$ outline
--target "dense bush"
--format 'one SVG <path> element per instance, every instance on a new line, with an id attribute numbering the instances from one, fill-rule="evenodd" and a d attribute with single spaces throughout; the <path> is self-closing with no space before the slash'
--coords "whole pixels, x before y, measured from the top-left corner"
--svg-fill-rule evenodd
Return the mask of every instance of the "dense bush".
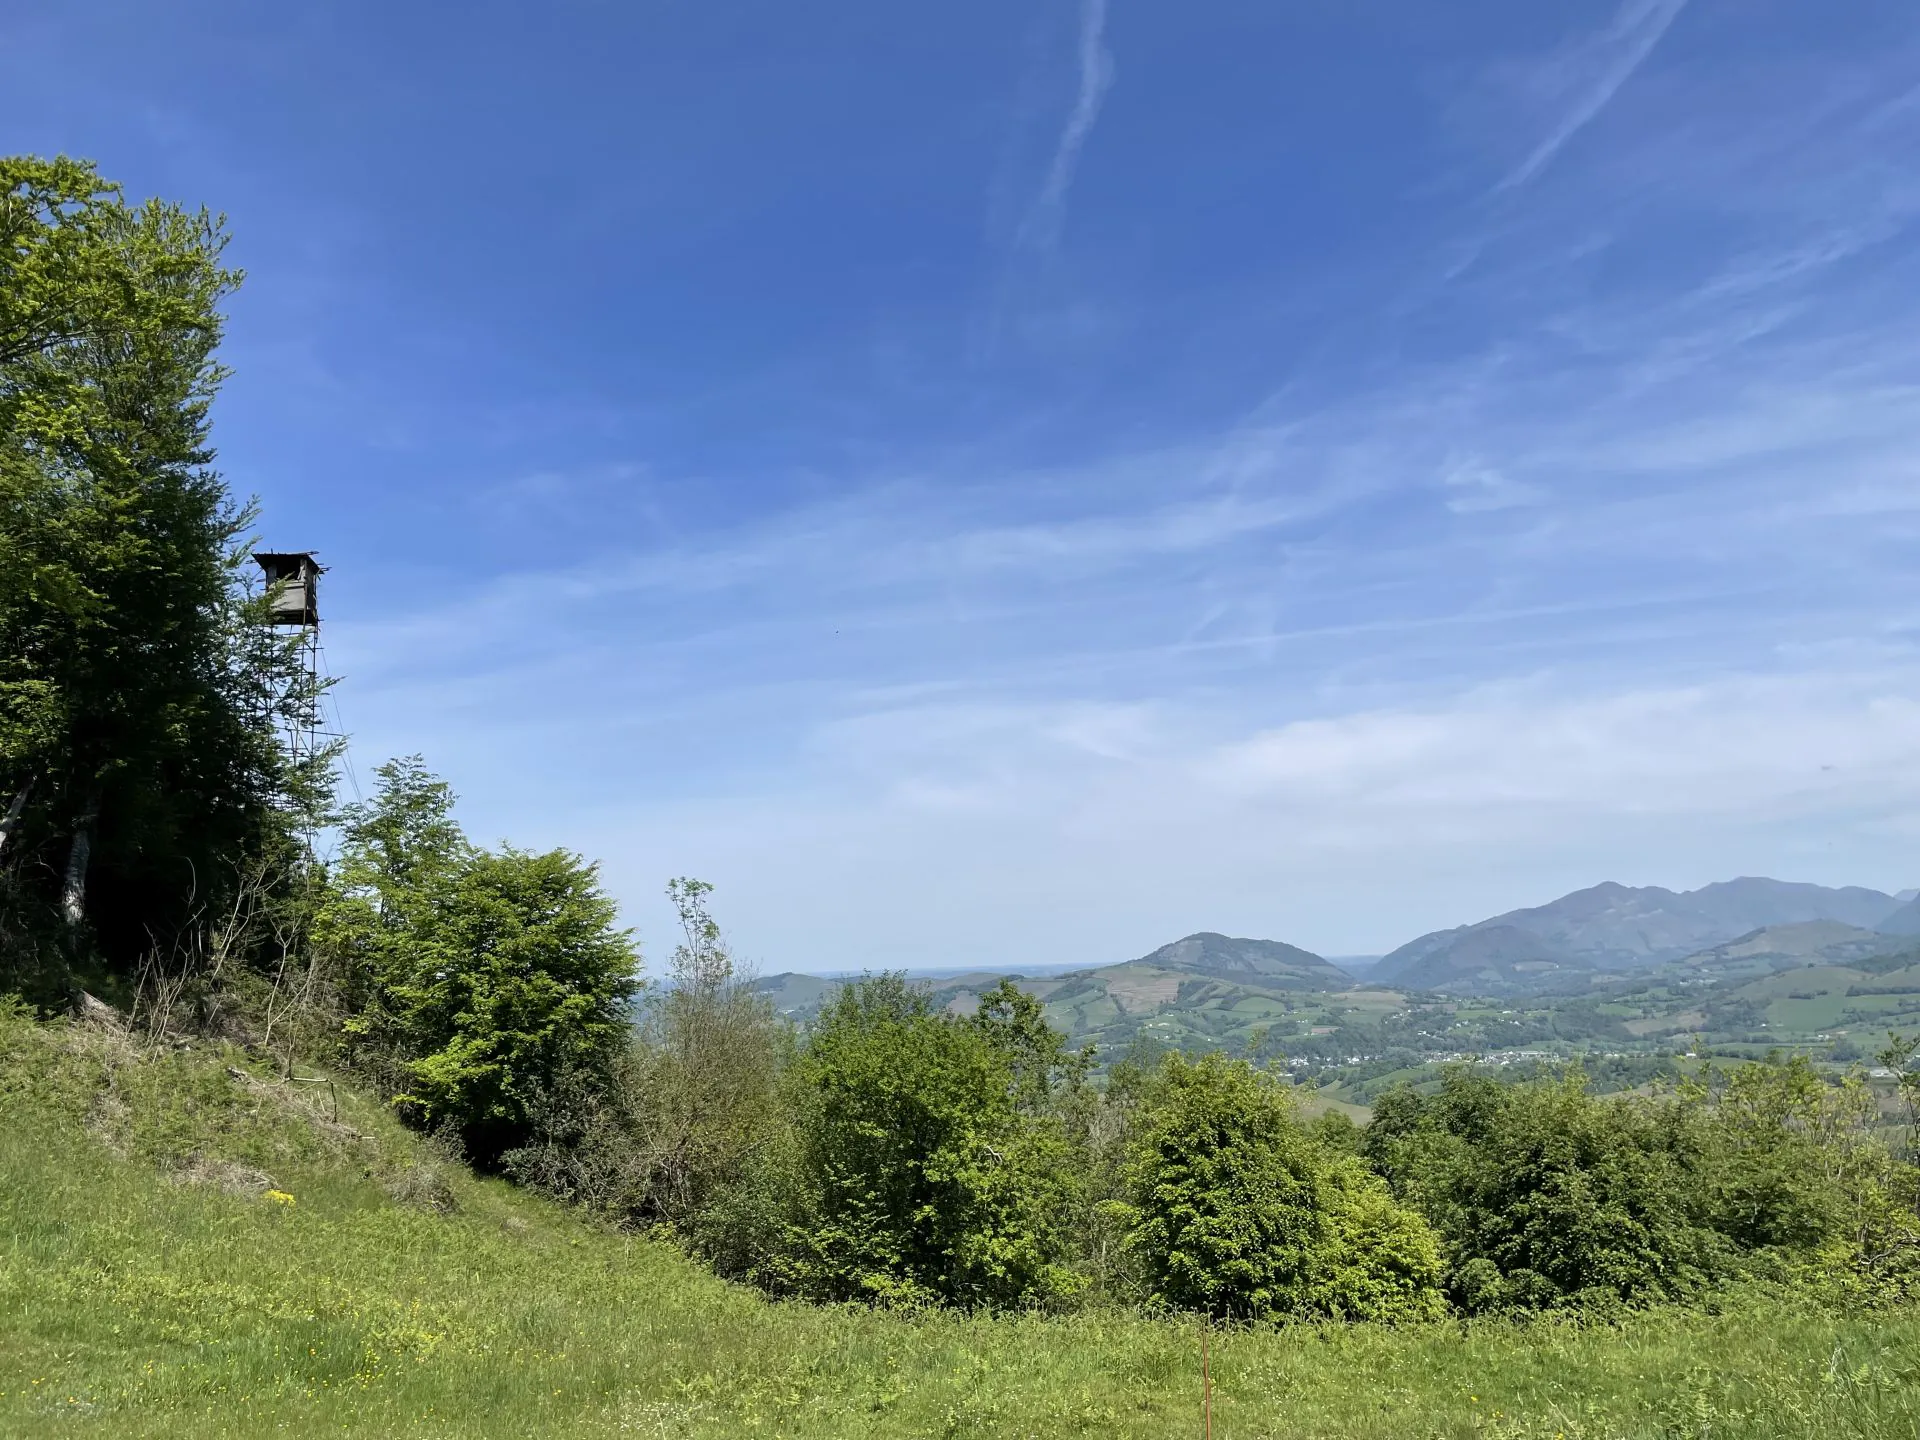
<path id="1" fill-rule="evenodd" d="M 376 798 L 347 812 L 339 876 L 318 920 L 320 943 L 332 951 L 350 1013 L 343 1027 L 351 1056 L 384 1072 L 403 1111 L 425 1127 L 455 1129 L 472 1157 L 487 1165 L 533 1139 L 535 1106 L 570 1076 L 600 1074 L 624 1036 L 637 961 L 627 933 L 616 928 L 614 904 L 599 887 L 595 868 L 568 852 L 486 851 L 469 845 L 451 819 L 452 793 L 414 758 L 383 765 Z"/>
<path id="2" fill-rule="evenodd" d="M 1007 1307 L 1058 1301 L 1077 1288 L 1062 1223 L 1075 1185 L 1058 1121 L 1034 1111 L 1036 1073 L 1022 1063 L 1033 1053 L 986 1005 L 974 1021 L 934 1011 L 925 993 L 894 975 L 848 984 L 818 1021 L 799 1060 L 800 1181 L 806 1198 L 806 1222 L 794 1228 L 787 1273 L 798 1290 L 827 1298 L 944 1302 L 969 1306 Z"/>
<path id="3" fill-rule="evenodd" d="M 926 992 L 893 975 L 848 986 L 807 1031 L 792 1035 L 733 970 L 697 882 L 674 882 L 686 933 L 666 985 L 646 996 L 632 1045 L 598 1089 L 580 1086 L 540 1124 L 546 1138 L 515 1156 L 515 1173 L 635 1224 L 666 1223 L 724 1273 L 819 1299 L 995 1306 L 1146 1303 L 1242 1320 L 1311 1317 L 1399 1321 L 1464 1311 L 1610 1310 L 1690 1295 L 1750 1272 L 1865 1298 L 1903 1294 L 1920 1253 L 1906 1172 L 1873 1134 L 1872 1104 L 1858 1081 L 1834 1086 L 1803 1063 L 1745 1067 L 1663 1097 L 1594 1097 L 1579 1077 L 1506 1083 L 1454 1073 L 1431 1098 L 1403 1089 L 1385 1096 L 1364 1130 L 1337 1113 L 1303 1125 L 1283 1082 L 1245 1062 L 1142 1052 L 1117 1062 L 1097 1084 L 1030 996 L 1003 983 L 967 1019 L 934 1010 Z"/>
<path id="4" fill-rule="evenodd" d="M 1728 1268 L 1732 1248 L 1700 1216 L 1683 1149 L 1649 1109 L 1624 1099 L 1592 1098 L 1578 1080 L 1511 1085 L 1456 1073 L 1431 1100 L 1406 1092 L 1381 1099 L 1368 1134 L 1367 1152 L 1401 1197 L 1426 1214 L 1448 1243 L 1453 1264 L 1450 1285 L 1456 1303 L 1471 1311 L 1648 1301 L 1680 1295 Z"/>
<path id="5" fill-rule="evenodd" d="M 1669 1109 L 1676 1147 L 1686 1154 L 1698 1185 L 1697 1208 L 1705 1220 L 1740 1250 L 1811 1250 L 1845 1235 L 1865 1218 L 1857 1212 L 1861 1203 L 1871 1204 L 1881 1176 L 1876 1172 L 1886 1150 L 1869 1140 L 1868 1130 L 1876 1117 L 1875 1101 L 1857 1076 L 1833 1086 L 1802 1057 L 1783 1062 L 1738 1067 L 1710 1086 L 1689 1086 Z"/>
<path id="6" fill-rule="evenodd" d="M 1413 1319 L 1439 1314 L 1441 1262 L 1436 1240 L 1423 1219 L 1394 1202 L 1382 1182 L 1353 1157 L 1330 1150 L 1299 1124 L 1285 1091 L 1270 1076 L 1215 1053 L 1192 1063 L 1176 1055 L 1165 1058 L 1135 1146 L 1132 1180 L 1136 1221 L 1129 1242 L 1143 1262 L 1150 1298 L 1162 1304 L 1245 1320 L 1287 1315 L 1377 1319 Z"/>
<path id="7" fill-rule="evenodd" d="M 1466 1311 L 1554 1308 L 1602 1309 L 1686 1297 L 1704 1286 L 1757 1268 L 1772 1273 L 1817 1260 L 1823 1267 L 1868 1265 L 1905 1227 L 1891 1156 L 1871 1135 L 1873 1102 L 1859 1081 L 1831 1086 L 1802 1059 L 1790 1063 L 1741 1067 L 1728 1076 L 1659 1099 L 1593 1096 L 1581 1076 L 1511 1085 L 1457 1071 L 1432 1098 L 1403 1089 L 1381 1098 L 1364 1138 L 1364 1153 L 1400 1197 L 1426 1215 L 1447 1243 L 1452 1298 Z"/>

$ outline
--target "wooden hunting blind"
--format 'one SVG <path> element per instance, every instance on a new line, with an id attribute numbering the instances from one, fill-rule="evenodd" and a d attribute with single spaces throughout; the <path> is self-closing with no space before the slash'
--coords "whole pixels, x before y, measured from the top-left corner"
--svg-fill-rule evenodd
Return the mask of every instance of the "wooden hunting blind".
<path id="1" fill-rule="evenodd" d="M 324 569 L 310 552 L 256 552 L 253 557 L 262 569 L 265 579 L 271 625 L 280 626 L 318 627 L 319 622 L 317 603 L 317 580 Z"/>

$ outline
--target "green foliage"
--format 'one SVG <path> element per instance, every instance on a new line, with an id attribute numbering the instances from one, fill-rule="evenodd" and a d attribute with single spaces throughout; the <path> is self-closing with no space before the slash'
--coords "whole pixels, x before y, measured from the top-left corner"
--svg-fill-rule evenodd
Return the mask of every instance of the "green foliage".
<path id="1" fill-rule="evenodd" d="M 1302 1316 L 1389 1320 L 1425 1318 L 1439 1314 L 1441 1262 L 1437 1242 L 1422 1220 L 1395 1203 L 1382 1183 L 1354 1158 L 1328 1153 L 1297 1121 L 1284 1091 L 1266 1074 L 1216 1053 L 1192 1063 L 1175 1054 L 1166 1057 L 1138 1139 L 1132 1177 L 1136 1216 L 1130 1243 L 1144 1261 L 1150 1296 L 1160 1304 L 1238 1319 Z"/>
<path id="2" fill-rule="evenodd" d="M 214 358 L 222 323 L 219 307 L 241 277 L 220 262 L 226 238 L 220 219 L 157 200 L 134 206 L 83 161 L 0 158 L 0 811 L 23 795 L 23 815 L 5 839 L 4 858 L 22 878 L 13 923 L 48 932 L 71 857 L 99 947 L 123 977 L 144 952 L 233 905 L 241 890 L 280 887 L 299 861 L 290 837 L 326 797 L 326 756 L 296 768 L 277 742 L 276 721 L 310 706 L 314 696 L 288 646 L 268 631 L 247 588 L 244 534 L 251 521 L 211 468 L 208 409 L 224 373 Z"/>
<path id="3" fill-rule="evenodd" d="M 1911 1166 L 1920 1166 L 1920 1036 L 1895 1033 L 1889 1033 L 1886 1045 L 1877 1056 L 1880 1066 L 1893 1076 L 1903 1131 L 1900 1138 L 1902 1157 Z"/>
<path id="4" fill-rule="evenodd" d="M 1008 979 L 1003 979 L 978 1000 L 974 1023 L 1004 1061 L 1012 1075 L 1015 1106 L 1029 1116 L 1046 1113 L 1062 1088 L 1082 1085 L 1094 1059 L 1091 1047 L 1069 1053 L 1065 1037 L 1047 1023 L 1041 1003 Z"/>
<path id="5" fill-rule="evenodd" d="M 1882 1262 L 1906 1248 L 1913 1227 L 1896 1198 L 1902 1181 L 1886 1149 L 1873 1136 L 1875 1103 L 1858 1076 L 1835 1086 L 1800 1060 L 1744 1067 L 1664 1099 L 1591 1096 L 1579 1076 L 1512 1086 L 1453 1072 L 1432 1099 L 1405 1089 L 1382 1098 L 1365 1138 L 1365 1152 L 1401 1197 L 1426 1214 L 1448 1243 L 1453 1298 L 1468 1311 L 1551 1308 L 1608 1309 L 1687 1297 L 1740 1273 L 1852 1272 L 1867 1289 L 1908 1284 Z"/>
<path id="6" fill-rule="evenodd" d="M 399 1199 L 401 1177 L 440 1164 L 374 1100 L 341 1083 L 341 1126 L 331 1125 L 325 1088 L 283 1085 L 215 1047 L 142 1055 L 107 1033 L 0 1017 L 0 1436 L 461 1436 L 913 1437 L 1078 1436 L 1139 1440 L 1200 1433 L 1198 1339 L 1192 1323 L 1113 1313 L 981 1315 L 776 1303 L 714 1280 L 667 1245 L 609 1233 L 533 1196 L 447 1168 L 452 1207 Z M 1876 1440 L 1920 1429 L 1920 1317 L 1909 1311 L 1850 1317 L 1752 1296 L 1714 1312 L 1660 1311 L 1608 1326 L 1497 1323 L 1228 1329 L 1210 1337 L 1214 1434 L 1343 1440 L 1484 1436 L 1499 1440 L 1600 1440 L 1711 1435 L 1716 1440 Z M 297 1203 L 264 1199 L 264 1181 Z"/>
<path id="7" fill-rule="evenodd" d="M 1804 1057 L 1775 1057 L 1767 1063 L 1743 1066 L 1725 1074 L 1709 1071 L 1705 1083 L 1680 1092 L 1698 1131 L 1695 1162 L 1709 1222 L 1737 1246 L 1862 1299 L 1883 1300 L 1920 1298 L 1920 1173 L 1879 1136 L 1879 1100 L 1858 1071 L 1834 1080 L 1820 1075 Z"/>
<path id="8" fill-rule="evenodd" d="M 788 1272 L 796 1289 L 822 1297 L 1004 1308 L 1055 1301 L 1076 1289 L 1076 1277 L 1063 1263 L 1066 1241 L 1060 1222 L 1072 1189 L 1066 1145 L 1055 1120 L 1023 1111 L 1036 1075 L 1021 1068 L 1021 1058 L 1050 1054 L 1050 1041 L 991 1012 L 978 1024 L 932 1010 L 926 995 L 897 976 L 883 976 L 848 985 L 815 1026 L 801 1060 L 800 1165 L 810 1214 L 793 1233 Z"/>
<path id="9" fill-rule="evenodd" d="M 414 757 L 382 766 L 375 799 L 348 812 L 338 883 L 319 920 L 319 938 L 340 957 L 351 1013 L 345 1028 L 351 1048 L 388 1065 L 399 1081 L 395 1103 L 424 1127 L 449 1125 L 459 1132 L 471 1155 L 488 1163 L 531 1138 L 531 1113 L 539 1096 L 566 1075 L 600 1068 L 624 1032 L 636 961 L 627 932 L 616 928 L 614 904 L 599 887 L 596 868 L 569 852 L 486 851 L 469 845 L 451 820 L 452 793 Z"/>
<path id="10" fill-rule="evenodd" d="M 1470 1311 L 1644 1303 L 1679 1296 L 1729 1269 L 1730 1246 L 1698 1213 L 1682 1146 L 1660 1116 L 1626 1099 L 1592 1098 L 1578 1079 L 1510 1086 L 1456 1072 L 1430 1101 L 1404 1091 L 1378 1107 L 1367 1137 L 1368 1156 L 1391 1179 L 1396 1193 L 1423 1212 L 1447 1240 L 1453 1263 L 1451 1286 L 1455 1300 Z"/>
<path id="11" fill-rule="evenodd" d="M 782 1065 L 790 1051 L 790 1036 L 769 1005 L 741 976 L 708 905 L 710 884 L 682 877 L 669 883 L 668 894 L 681 925 L 682 937 L 669 960 L 666 982 L 648 996 L 635 1042 L 634 1096 L 638 1121 L 650 1162 L 649 1191 L 654 1213 L 685 1226 L 734 1196 L 747 1181 L 746 1167 L 770 1148 L 781 1148 L 786 1118 L 780 1086 Z"/>
<path id="12" fill-rule="evenodd" d="M 667 1226 L 724 1275 L 773 1285 L 788 1226 L 796 1222 L 794 1104 L 789 1094 L 793 1040 L 789 1028 L 737 968 L 707 904 L 713 887 L 697 880 L 675 879 L 667 888 L 681 921 L 682 938 L 668 960 L 665 981 L 643 992 L 630 1042 L 603 1071 L 573 1071 L 534 1108 L 535 1141 L 506 1156 L 508 1173 L 628 1226 Z"/>
<path id="13" fill-rule="evenodd" d="M 615 929 L 615 908 L 598 884 L 597 869 L 566 850 L 537 854 L 510 849 L 475 854 L 452 874 L 445 889 L 435 896 L 425 939 L 410 970 L 391 976 L 382 999 L 418 1053 L 410 1063 L 412 1092 L 399 1098 L 429 1120 L 452 1120 L 476 1153 L 494 1155 L 525 1128 L 527 1098 L 535 1085 L 561 1072 L 591 1066 L 620 1035 L 634 961 L 625 933 Z"/>
<path id="14" fill-rule="evenodd" d="M 1811 1250 L 1845 1233 L 1851 1200 L 1881 1147 L 1865 1143 L 1864 1129 L 1874 1119 L 1875 1101 L 1857 1076 L 1832 1086 L 1802 1056 L 1782 1063 L 1740 1066 L 1718 1082 L 1684 1089 L 1694 1123 L 1689 1146 L 1709 1223 L 1741 1250 L 1772 1248 Z"/>
<path id="15" fill-rule="evenodd" d="M 1420 1214 L 1398 1203 L 1382 1180 L 1351 1156 L 1333 1156 L 1318 1178 L 1317 1195 L 1323 1227 L 1314 1258 L 1313 1283 L 1305 1298 L 1304 1313 L 1333 1319 L 1400 1322 L 1441 1317 L 1447 1309 L 1443 1291 L 1444 1263 L 1439 1239 Z"/>
<path id="16" fill-rule="evenodd" d="M 791 1098 L 786 1092 L 792 1049 L 791 1031 L 740 971 L 708 906 L 711 884 L 681 877 L 666 887 L 681 927 L 681 938 L 669 960 L 667 979 L 648 996 L 625 1070 L 624 1095 L 645 1162 L 645 1214 L 669 1221 L 725 1275 L 763 1279 L 792 1214 L 796 1134 Z"/>
<path id="17" fill-rule="evenodd" d="M 1319 1225 L 1314 1196 L 1315 1155 L 1274 1083 L 1250 1066 L 1212 1053 L 1193 1063 L 1172 1054 L 1162 1063 L 1160 1089 L 1137 1145 L 1132 1178 L 1138 1220 L 1130 1244 L 1144 1257 L 1152 1298 L 1167 1305 L 1238 1318 L 1259 1318 L 1296 1309 L 1309 1283 Z"/>

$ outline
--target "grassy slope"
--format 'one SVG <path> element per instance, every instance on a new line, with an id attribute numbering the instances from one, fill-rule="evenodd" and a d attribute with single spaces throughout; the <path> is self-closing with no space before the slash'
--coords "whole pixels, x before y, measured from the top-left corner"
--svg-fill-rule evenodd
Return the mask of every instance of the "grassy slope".
<path id="1" fill-rule="evenodd" d="M 185 1435 L 1152 1436 L 1199 1434 L 1196 1334 L 1192 1325 L 1127 1318 L 921 1318 L 772 1304 L 706 1276 L 667 1246 L 602 1234 L 540 1202 L 433 1161 L 364 1099 L 342 1090 L 340 1126 L 328 1122 L 325 1091 L 229 1076 L 237 1057 L 202 1051 L 148 1059 L 114 1036 L 0 1018 L 0 1435 Z M 1398 1333 L 1357 1326 L 1214 1336 L 1215 1434 L 1226 1440 L 1260 1437 L 1894 1437 L 1920 1432 L 1920 1318 L 1847 1320 L 1745 1309 L 1718 1316 L 1649 1315 L 1620 1330 L 1443 1325 Z M 296 1199 L 291 1207 L 257 1193 L 267 1176 Z"/>

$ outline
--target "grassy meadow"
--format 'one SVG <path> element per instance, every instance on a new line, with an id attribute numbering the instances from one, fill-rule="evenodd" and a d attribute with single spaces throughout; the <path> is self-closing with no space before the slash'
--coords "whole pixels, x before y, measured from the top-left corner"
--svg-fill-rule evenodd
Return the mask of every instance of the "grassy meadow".
<path id="1" fill-rule="evenodd" d="M 1199 1333 L 1191 1323 L 1107 1314 L 989 1318 L 781 1304 L 711 1278 L 669 1244 L 599 1231 L 534 1196 L 473 1176 L 400 1129 L 365 1095 L 325 1085 L 288 1085 L 218 1046 L 148 1052 L 120 1032 L 0 1017 L 0 1435 L 231 1436 L 1200 1436 Z M 1459 1322 L 1395 1330 L 1358 1325 L 1213 1333 L 1213 1434 L 1225 1440 L 1289 1437 L 1578 1437 L 1909 1437 L 1920 1433 L 1920 1315 L 1835 1316 L 1743 1295 L 1712 1314 L 1655 1311 L 1617 1327 Z"/>

